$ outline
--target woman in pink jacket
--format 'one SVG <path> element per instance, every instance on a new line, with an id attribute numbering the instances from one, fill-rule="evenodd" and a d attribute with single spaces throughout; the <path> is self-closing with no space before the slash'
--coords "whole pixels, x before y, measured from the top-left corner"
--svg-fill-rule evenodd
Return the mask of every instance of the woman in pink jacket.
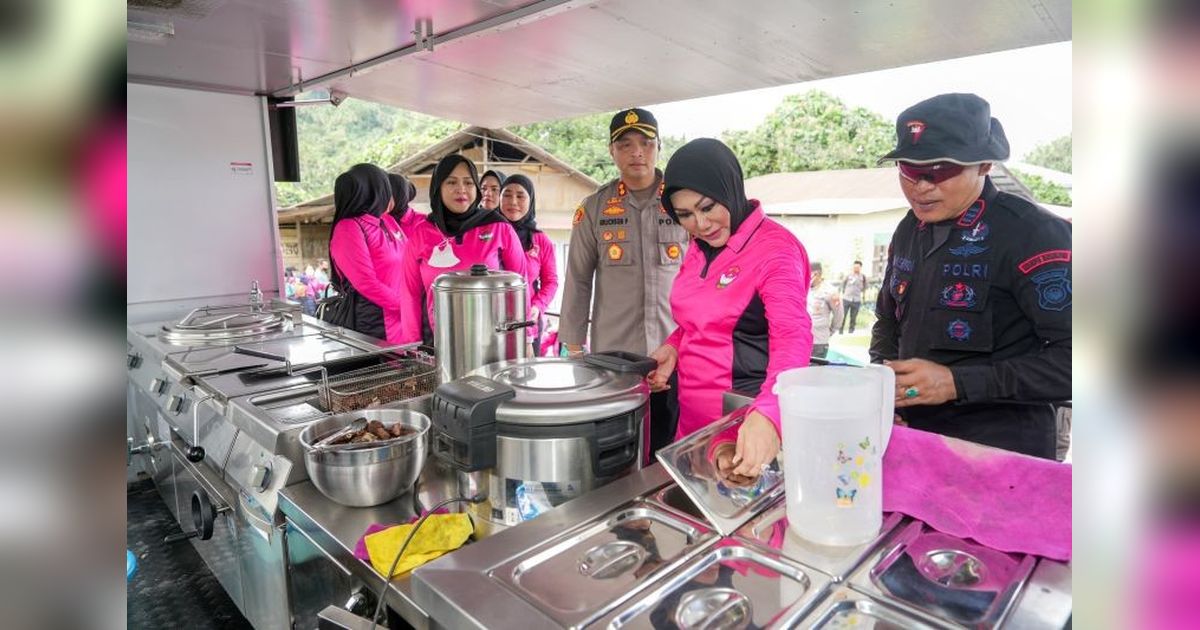
<path id="1" fill-rule="evenodd" d="M 500 197 L 500 211 L 513 227 L 520 241 L 526 257 L 526 279 L 531 302 L 529 319 L 539 322 L 536 328 L 527 329 L 533 352 L 531 356 L 540 356 L 540 341 L 544 324 L 544 312 L 554 297 L 558 286 L 558 275 L 556 269 L 555 248 L 549 237 L 536 226 L 535 194 L 532 181 L 524 175 L 514 174 L 505 178 Z"/>
<path id="2" fill-rule="evenodd" d="M 335 179 L 334 199 L 335 211 L 329 246 L 332 269 L 331 283 L 338 293 L 345 294 L 352 307 L 336 324 L 395 344 L 400 337 L 402 268 L 401 263 L 407 239 L 394 219 L 388 214 L 394 204 L 387 175 L 382 169 L 370 164 L 357 164 Z"/>
<path id="3" fill-rule="evenodd" d="M 416 195 L 415 186 L 404 176 L 394 173 L 389 173 L 388 178 L 391 186 L 394 205 L 390 215 L 398 224 L 407 238 L 411 239 L 419 224 L 425 220 L 425 216 L 409 207 Z"/>
<path id="4" fill-rule="evenodd" d="M 738 433 L 732 456 L 718 457 L 719 470 L 753 478 L 779 453 L 781 432 L 778 397 L 771 391 L 779 372 L 809 364 L 812 345 L 811 321 L 805 305 L 809 281 L 809 264 L 804 247 L 787 229 L 765 216 L 758 201 L 745 198 L 741 166 L 732 151 L 717 140 L 701 138 L 684 145 L 671 157 L 664 174 L 663 208 L 695 239 L 688 249 L 670 295 L 671 309 L 677 328 L 652 355 L 660 365 L 649 377 L 652 391 L 664 390 L 671 373 L 677 369 L 680 406 L 677 438 L 695 432 L 721 416 L 723 391 L 735 389 L 757 396 Z"/>
<path id="5" fill-rule="evenodd" d="M 525 255 L 515 231 L 499 213 L 486 211 L 479 207 L 480 192 L 478 175 L 473 163 L 462 155 L 452 154 L 442 159 L 435 168 L 430 185 L 431 214 L 419 224 L 405 253 L 403 264 L 402 328 L 401 339 L 406 343 L 421 341 L 431 344 L 434 325 L 432 284 L 435 278 L 443 273 L 468 270 L 475 264 L 485 264 L 490 270 L 503 269 L 525 275 Z"/>

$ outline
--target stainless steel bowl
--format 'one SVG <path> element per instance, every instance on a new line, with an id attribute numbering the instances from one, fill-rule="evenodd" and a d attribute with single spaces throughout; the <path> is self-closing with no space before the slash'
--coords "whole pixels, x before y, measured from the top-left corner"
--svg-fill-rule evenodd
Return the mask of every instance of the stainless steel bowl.
<path id="1" fill-rule="evenodd" d="M 392 500 L 411 488 L 420 474 L 426 458 L 430 419 L 422 413 L 405 409 L 369 409 L 339 414 L 314 422 L 301 432 L 300 440 L 305 452 L 305 466 L 310 479 L 319 490 L 334 502 L 351 507 L 365 507 L 378 505 Z M 399 422 L 408 427 L 417 429 L 417 433 L 396 439 L 378 447 L 313 451 L 312 445 L 360 417 L 380 421 L 387 425 Z"/>

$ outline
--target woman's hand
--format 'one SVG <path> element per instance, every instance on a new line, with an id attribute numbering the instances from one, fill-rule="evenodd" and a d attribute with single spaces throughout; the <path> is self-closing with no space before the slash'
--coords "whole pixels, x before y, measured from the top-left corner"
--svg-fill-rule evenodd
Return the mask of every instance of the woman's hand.
<path id="1" fill-rule="evenodd" d="M 669 389 L 668 379 L 674 371 L 678 360 L 678 350 L 669 344 L 665 344 L 650 353 L 650 358 L 655 359 L 658 365 L 656 369 L 647 376 L 648 383 L 652 392 L 660 392 Z"/>
<path id="2" fill-rule="evenodd" d="M 777 457 L 780 449 L 780 438 L 772 421 L 762 414 L 755 410 L 749 412 L 738 433 L 736 451 L 732 462 L 735 466 L 733 473 L 749 477 L 756 477 L 760 475 L 764 467 Z"/>

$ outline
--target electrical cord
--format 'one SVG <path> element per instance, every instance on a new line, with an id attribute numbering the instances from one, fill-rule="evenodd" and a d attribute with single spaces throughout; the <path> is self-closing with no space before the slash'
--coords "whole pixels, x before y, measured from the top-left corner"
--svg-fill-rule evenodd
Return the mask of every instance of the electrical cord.
<path id="1" fill-rule="evenodd" d="M 390 584 L 393 573 L 408 545 L 427 518 L 443 507 L 452 503 L 462 502 L 475 504 L 482 502 L 485 498 L 479 497 L 473 499 L 461 498 L 455 498 L 447 499 L 437 504 L 420 517 L 402 544 L 389 569 L 384 576 L 384 581 L 372 619 L 370 630 L 376 630 L 379 617 L 385 604 L 387 589 Z"/>

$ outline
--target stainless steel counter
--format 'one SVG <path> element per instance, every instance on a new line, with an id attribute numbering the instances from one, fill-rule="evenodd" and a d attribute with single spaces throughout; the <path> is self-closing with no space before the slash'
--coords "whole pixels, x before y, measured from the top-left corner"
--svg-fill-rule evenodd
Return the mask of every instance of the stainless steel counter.
<path id="1" fill-rule="evenodd" d="M 339 505 L 328 499 L 309 481 L 293 484 L 281 491 L 279 506 L 289 524 L 289 534 L 299 532 L 345 573 L 356 577 L 377 593 L 383 578 L 369 564 L 355 557 L 353 553 L 357 542 L 372 523 L 390 524 L 406 522 L 422 510 L 454 495 L 456 484 L 454 472 L 430 457 L 414 490 L 386 504 L 367 508 L 354 508 Z M 386 595 L 388 605 L 416 628 L 423 629 L 431 627 L 429 615 L 414 603 L 410 574 L 392 580 Z M 455 512 L 463 509 L 452 505 Z"/>

